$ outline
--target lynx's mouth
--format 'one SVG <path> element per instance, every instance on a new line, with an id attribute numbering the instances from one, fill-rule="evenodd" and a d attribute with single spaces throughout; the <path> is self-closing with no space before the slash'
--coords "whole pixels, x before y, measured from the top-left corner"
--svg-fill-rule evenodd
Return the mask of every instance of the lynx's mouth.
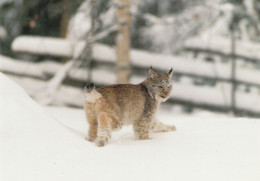
<path id="1" fill-rule="evenodd" d="M 157 95 L 159 94 L 155 95 L 155 99 L 160 102 L 164 102 L 170 97 L 167 95 Z"/>
<path id="2" fill-rule="evenodd" d="M 168 97 L 168 95 L 166 94 L 162 95 L 159 96 L 164 99 Z"/>

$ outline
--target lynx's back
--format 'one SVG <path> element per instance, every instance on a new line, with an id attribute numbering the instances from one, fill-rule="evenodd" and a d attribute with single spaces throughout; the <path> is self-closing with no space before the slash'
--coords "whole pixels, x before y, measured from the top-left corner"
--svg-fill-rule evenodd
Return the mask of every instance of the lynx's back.
<path id="1" fill-rule="evenodd" d="M 107 111 L 112 112 L 117 115 L 117 117 L 122 123 L 123 124 L 131 124 L 134 120 L 139 118 L 145 110 L 149 103 L 149 101 L 151 105 L 154 101 L 149 95 L 147 90 L 145 86 L 141 84 L 136 85 L 128 84 L 115 84 L 117 85 L 113 85 L 96 89 L 102 96 L 102 98 L 96 103 L 101 103 Z M 109 106 L 104 106 L 107 105 Z"/>

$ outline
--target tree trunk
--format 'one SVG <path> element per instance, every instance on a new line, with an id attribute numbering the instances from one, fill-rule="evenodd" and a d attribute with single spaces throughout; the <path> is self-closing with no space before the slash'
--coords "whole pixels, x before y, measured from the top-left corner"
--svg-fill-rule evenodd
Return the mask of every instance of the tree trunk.
<path id="1" fill-rule="evenodd" d="M 244 0 L 244 4 L 246 7 L 248 13 L 250 14 L 254 21 L 253 28 L 254 37 L 259 37 L 260 35 L 260 31 L 258 27 L 259 18 L 258 14 L 259 14 L 258 10 L 256 6 L 256 1 L 254 0 Z"/>
<path id="2" fill-rule="evenodd" d="M 69 20 L 68 9 L 69 5 L 68 7 L 69 1 L 67 0 L 62 0 L 62 6 L 63 12 L 62 10 L 62 15 L 60 23 L 60 33 L 61 37 L 65 38 L 67 33 L 68 22 Z"/>
<path id="3" fill-rule="evenodd" d="M 130 0 L 118 0 L 117 21 L 119 29 L 118 32 L 116 39 L 116 48 L 117 66 L 116 64 L 117 72 L 117 83 L 129 83 L 130 73 L 131 73 L 130 62 L 130 43 L 131 45 L 130 38 L 130 28 L 131 24 L 130 5 L 131 5 Z"/>

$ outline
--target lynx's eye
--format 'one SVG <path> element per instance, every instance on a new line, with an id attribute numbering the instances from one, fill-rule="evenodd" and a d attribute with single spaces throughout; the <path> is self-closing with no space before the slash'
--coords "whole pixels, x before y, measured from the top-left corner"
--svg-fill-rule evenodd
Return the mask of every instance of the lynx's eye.
<path id="1" fill-rule="evenodd" d="M 161 86 L 157 86 L 161 89 L 163 89 L 163 87 Z"/>

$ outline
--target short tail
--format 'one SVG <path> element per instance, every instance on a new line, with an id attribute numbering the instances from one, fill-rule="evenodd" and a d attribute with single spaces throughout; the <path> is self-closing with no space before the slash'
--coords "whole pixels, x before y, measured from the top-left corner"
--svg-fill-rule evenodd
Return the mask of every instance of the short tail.
<path id="1" fill-rule="evenodd" d="M 84 88 L 85 101 L 87 102 L 94 103 L 103 96 L 98 92 L 96 91 L 94 83 L 88 83 L 90 84 L 86 84 L 86 86 Z"/>
<path id="2" fill-rule="evenodd" d="M 95 87 L 94 83 L 89 83 L 87 84 L 86 84 L 84 88 L 84 92 L 89 93 L 93 90 L 95 89 Z"/>

